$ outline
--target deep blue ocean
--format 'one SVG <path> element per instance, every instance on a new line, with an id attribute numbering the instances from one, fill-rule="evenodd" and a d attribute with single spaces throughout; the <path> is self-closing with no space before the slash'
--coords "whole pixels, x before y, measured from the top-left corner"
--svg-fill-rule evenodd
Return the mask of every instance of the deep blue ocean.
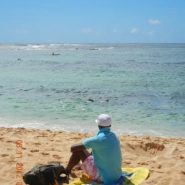
<path id="1" fill-rule="evenodd" d="M 94 121 L 99 114 L 103 113 L 107 113 L 111 115 L 113 120 L 113 129 L 118 133 L 140 135 L 149 135 L 173 137 L 185 137 L 185 44 L 9 44 L 0 44 L 0 126 L 9 127 L 22 127 L 61 130 L 87 132 L 95 132 L 97 127 Z"/>

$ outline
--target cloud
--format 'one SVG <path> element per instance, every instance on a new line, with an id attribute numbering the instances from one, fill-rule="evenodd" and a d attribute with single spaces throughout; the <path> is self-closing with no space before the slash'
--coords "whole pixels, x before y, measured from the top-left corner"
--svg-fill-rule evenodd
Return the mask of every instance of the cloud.
<path id="1" fill-rule="evenodd" d="M 94 29 L 90 28 L 85 28 L 80 31 L 84 34 L 95 34 L 96 32 Z"/>
<path id="2" fill-rule="evenodd" d="M 130 32 L 132 34 L 136 34 L 140 32 L 140 29 L 138 28 L 132 28 Z"/>
<path id="3" fill-rule="evenodd" d="M 161 21 L 157 19 L 149 19 L 148 22 L 150 25 L 160 25 L 161 23 Z"/>

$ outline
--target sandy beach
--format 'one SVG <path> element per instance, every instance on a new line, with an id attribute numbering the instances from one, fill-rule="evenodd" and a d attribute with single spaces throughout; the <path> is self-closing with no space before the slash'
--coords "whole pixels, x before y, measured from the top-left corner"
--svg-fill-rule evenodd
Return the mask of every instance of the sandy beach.
<path id="1" fill-rule="evenodd" d="M 70 155 L 70 147 L 72 144 L 80 142 L 85 137 L 91 136 L 91 134 L 74 133 L 70 132 L 43 130 L 39 130 L 19 128 L 0 128 L 0 142 L 1 146 L 0 155 L 0 163 L 1 167 L 0 176 L 0 183 L 4 185 L 12 185 L 22 181 L 21 175 L 28 171 L 35 165 L 40 163 L 45 164 L 52 161 L 60 161 L 65 167 L 67 163 Z M 185 139 L 151 137 L 147 136 L 143 137 L 133 136 L 120 136 L 121 146 L 122 146 L 123 166 L 126 167 L 135 167 L 144 166 L 150 169 L 150 177 L 142 184 L 145 185 L 184 185 L 185 179 Z M 79 175 L 79 171 L 74 170 L 75 175 Z"/>

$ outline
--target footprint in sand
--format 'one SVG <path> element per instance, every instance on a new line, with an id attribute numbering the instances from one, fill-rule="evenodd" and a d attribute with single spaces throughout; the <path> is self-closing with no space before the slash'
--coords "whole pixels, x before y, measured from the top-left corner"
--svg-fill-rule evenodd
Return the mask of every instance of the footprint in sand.
<path id="1" fill-rule="evenodd" d="M 7 154 L 2 154 L 1 157 L 6 157 L 10 155 Z"/>
<path id="2" fill-rule="evenodd" d="M 42 134 L 37 136 L 35 137 L 47 137 L 49 135 L 45 134 Z"/>
<path id="3" fill-rule="evenodd" d="M 180 155 L 179 157 L 180 159 L 184 159 L 184 156 Z"/>
<path id="4" fill-rule="evenodd" d="M 13 163 L 18 161 L 12 160 L 11 160 L 7 162 Z"/>
<path id="5" fill-rule="evenodd" d="M 42 145 L 39 143 L 33 143 L 36 145 Z"/>
<path id="6" fill-rule="evenodd" d="M 126 161 L 123 162 L 126 164 L 131 164 L 131 162 L 126 160 Z"/>
<path id="7" fill-rule="evenodd" d="M 41 154 L 44 155 L 49 155 L 49 153 L 42 152 Z"/>
<path id="8" fill-rule="evenodd" d="M 146 162 L 140 162 L 137 164 L 142 165 L 148 165 L 148 163 Z"/>
<path id="9" fill-rule="evenodd" d="M 13 141 L 8 140 L 8 141 L 5 142 L 11 143 L 15 142 Z"/>
<path id="10" fill-rule="evenodd" d="M 53 158 L 57 159 L 61 159 L 62 158 L 58 155 L 55 155 L 54 153 Z"/>
<path id="11" fill-rule="evenodd" d="M 32 152 L 38 152 L 40 151 L 36 149 L 34 150 L 29 150 Z"/>

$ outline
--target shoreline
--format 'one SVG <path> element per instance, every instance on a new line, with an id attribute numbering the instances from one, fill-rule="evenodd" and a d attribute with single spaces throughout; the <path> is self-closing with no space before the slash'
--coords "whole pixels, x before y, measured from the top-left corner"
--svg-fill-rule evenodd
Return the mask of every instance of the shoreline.
<path id="1" fill-rule="evenodd" d="M 21 176 L 16 169 L 16 163 L 22 163 L 23 167 L 21 173 L 23 174 L 29 170 L 35 165 L 40 163 L 45 164 L 52 161 L 60 161 L 62 165 L 66 166 L 70 156 L 70 145 L 77 143 L 88 137 L 93 135 L 89 133 L 84 133 L 60 131 L 34 129 L 18 128 L 10 128 L 0 127 L 0 141 L 2 148 L 0 152 L 0 163 L 2 167 L 0 174 L 0 182 L 3 184 L 10 185 L 22 180 Z M 159 185 L 164 184 L 162 185 L 176 184 L 183 185 L 185 181 L 185 172 L 184 168 L 185 164 L 185 138 L 175 138 L 147 136 L 119 135 L 121 145 L 123 161 L 121 166 L 128 167 L 135 167 L 144 166 L 150 169 L 150 176 L 142 185 L 152 185 L 154 184 Z M 17 142 L 21 142 L 21 148 L 18 147 Z M 79 175 L 79 171 L 74 170 L 75 174 Z"/>
<path id="2" fill-rule="evenodd" d="M 75 128 L 73 124 L 71 127 L 70 127 L 67 125 L 63 125 L 64 127 L 57 125 L 56 125 L 52 128 L 51 126 L 47 125 L 48 126 L 44 125 L 42 122 L 41 126 L 36 127 L 34 126 L 24 126 L 23 122 L 22 124 L 12 124 L 14 125 L 9 124 L 6 126 L 3 125 L 5 124 L 0 124 L 0 129 L 3 128 L 21 129 L 32 130 L 36 130 L 56 132 L 60 131 L 70 133 L 76 133 L 87 134 L 91 132 L 92 134 L 96 134 L 98 130 L 98 128 L 96 128 L 96 125 L 89 127 L 81 129 L 80 128 L 84 126 L 82 125 L 81 127 L 79 126 Z M 157 134 L 157 132 L 143 132 L 143 133 L 138 130 L 136 133 L 136 130 L 132 131 L 127 128 L 128 129 L 123 132 L 124 131 L 120 131 L 121 129 L 114 126 L 112 128 L 113 133 L 114 132 L 120 136 L 128 136 L 147 137 L 157 137 L 161 138 L 180 139 L 185 139 L 185 135 L 180 134 L 180 135 L 177 134 L 173 135 L 161 133 Z M 74 124 L 74 122 L 71 123 Z M 42 123 L 43 124 L 43 128 L 42 125 Z M 72 126 L 73 129 L 71 129 Z"/>

